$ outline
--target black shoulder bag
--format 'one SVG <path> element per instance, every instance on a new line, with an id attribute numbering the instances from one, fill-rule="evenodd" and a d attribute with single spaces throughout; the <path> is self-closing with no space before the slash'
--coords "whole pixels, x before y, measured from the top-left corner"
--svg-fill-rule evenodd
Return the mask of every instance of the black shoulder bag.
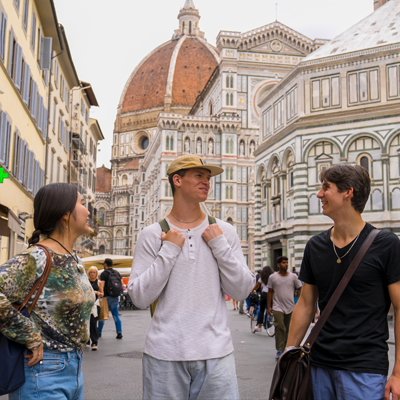
<path id="1" fill-rule="evenodd" d="M 313 400 L 311 376 L 310 354 L 311 348 L 336 304 L 372 243 L 380 231 L 375 229 L 370 232 L 343 277 L 313 329 L 303 345 L 303 346 L 290 349 L 284 352 L 277 362 L 270 388 L 269 400 Z"/>
<path id="2" fill-rule="evenodd" d="M 0 396 L 12 392 L 24 384 L 25 380 L 24 367 L 24 352 L 26 348 L 25 346 L 9 339 L 0 333 Z M 35 283 L 30 291 L 21 304 L 13 304 L 16 310 L 28 318 L 30 315 L 38 300 L 44 287 L 51 270 L 52 260 L 49 250 L 40 244 L 35 246 L 42 248 L 46 255 L 46 264 L 43 273 Z M 33 301 L 27 308 L 26 305 L 37 289 L 37 292 Z"/>

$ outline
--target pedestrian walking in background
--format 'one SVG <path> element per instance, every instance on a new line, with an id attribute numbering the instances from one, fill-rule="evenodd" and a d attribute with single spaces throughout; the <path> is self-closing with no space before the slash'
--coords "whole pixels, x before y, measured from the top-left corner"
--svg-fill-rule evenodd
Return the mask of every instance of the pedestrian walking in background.
<path id="1" fill-rule="evenodd" d="M 104 282 L 99 280 L 98 277 L 99 272 L 97 267 L 93 266 L 88 269 L 87 274 L 90 282 L 94 291 L 96 297 L 96 301 L 92 309 L 90 319 L 90 339 L 87 344 L 90 345 L 90 341 L 92 350 L 97 350 L 99 334 L 98 333 L 98 317 L 100 313 L 100 308 L 99 301 L 104 295 Z"/>
<path id="2" fill-rule="evenodd" d="M 104 282 L 104 295 L 107 299 L 108 307 L 112 314 L 114 321 L 117 335 L 115 339 L 122 339 L 122 323 L 119 314 L 119 297 L 123 292 L 122 288 L 123 284 L 121 276 L 118 271 L 113 269 L 113 261 L 107 257 L 104 262 L 104 270 L 100 276 L 100 280 Z M 106 321 L 98 321 L 98 336 L 101 337 L 105 322 Z"/>
<path id="3" fill-rule="evenodd" d="M 240 300 L 245 298 L 255 284 L 255 279 L 246 264 L 236 230 L 228 223 L 208 217 L 201 209 L 200 203 L 206 201 L 210 188 L 210 178 L 223 172 L 222 168 L 206 164 L 197 156 L 184 156 L 174 160 L 167 171 L 174 198 L 173 208 L 165 220 L 170 229 L 166 235 L 159 223 L 148 226 L 141 232 L 136 247 L 128 289 L 135 304 L 144 309 L 158 298 L 158 303 L 145 341 L 143 361 L 143 396 L 144 400 L 173 399 L 225 399 L 234 400 L 239 398 L 232 341 L 227 322 L 227 310 L 224 292 L 231 298 Z"/>
<path id="4" fill-rule="evenodd" d="M 288 272 L 288 258 L 285 256 L 281 256 L 277 258 L 277 264 L 279 271 L 269 276 L 267 288 L 268 287 L 267 301 L 269 314 L 274 316 L 275 333 L 276 359 L 280 357 L 286 346 L 292 313 L 295 306 L 294 301 L 294 294 L 295 290 L 301 291 L 301 283 L 295 274 Z"/>
<path id="5" fill-rule="evenodd" d="M 392 301 L 395 316 L 400 314 L 400 242 L 397 235 L 381 230 L 371 245 L 322 328 L 311 349 L 311 366 L 312 386 L 315 399 L 338 400 L 384 399 L 389 400 L 391 392 L 394 399 L 398 400 L 400 395 L 400 376 L 399 345 L 397 339 L 395 345 L 396 356 L 392 375 L 387 382 L 387 377 L 389 365 L 387 341 L 389 337 L 387 315 Z M 363 220 L 361 214 L 370 196 L 371 182 L 368 171 L 359 165 L 344 165 L 340 164 L 322 171 L 320 177 L 322 188 L 317 196 L 321 200 L 323 213 L 335 222 L 332 228 L 310 239 L 306 246 L 299 277 L 304 282 L 302 293 L 294 311 L 287 346 L 298 346 L 303 339 L 316 310 L 317 300 L 322 313 L 342 278 L 369 234 L 375 228 Z M 400 331 L 399 323 L 396 317 L 395 326 L 395 338 L 399 339 Z"/>
<path id="6" fill-rule="evenodd" d="M 252 290 L 258 290 L 258 284 L 261 288 L 260 306 L 257 324 L 257 326 L 254 330 L 253 333 L 257 332 L 261 332 L 261 328 L 264 321 L 264 315 L 267 303 L 268 285 L 267 287 L 269 276 L 275 272 L 270 266 L 267 266 L 262 269 L 260 274 L 260 278 L 257 283 L 255 288 Z"/>
<path id="7" fill-rule="evenodd" d="M 25 383 L 9 395 L 10 400 L 24 399 L 35 400 L 83 400 L 82 350 L 89 338 L 89 325 L 90 313 L 95 300 L 93 290 L 86 275 L 83 263 L 74 253 L 73 244 L 79 236 L 89 233 L 90 229 L 88 221 L 89 213 L 84 205 L 84 201 L 74 186 L 62 183 L 56 183 L 41 187 L 34 200 L 34 222 L 35 230 L 29 241 L 30 247 L 0 266 L 0 331 L 6 337 L 25 346 L 27 350 L 25 362 Z M 12 303 L 21 303 L 43 272 L 47 261 L 46 252 L 35 244 L 41 244 L 49 250 L 52 260 L 52 267 L 42 293 L 29 318 L 15 311 Z"/>

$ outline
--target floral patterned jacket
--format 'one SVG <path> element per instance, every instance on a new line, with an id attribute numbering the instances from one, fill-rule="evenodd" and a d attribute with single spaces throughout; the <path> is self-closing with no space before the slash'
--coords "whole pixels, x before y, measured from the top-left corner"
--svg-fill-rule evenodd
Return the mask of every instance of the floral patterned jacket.
<path id="1" fill-rule="evenodd" d="M 42 248 L 36 247 L 31 247 L 0 266 L 0 332 L 9 339 L 24 345 L 29 349 L 35 349 L 43 343 L 44 348 L 66 352 L 81 348 L 85 345 L 89 338 L 89 322 L 91 310 L 95 300 L 95 296 L 91 285 L 86 275 L 82 261 L 78 258 L 78 266 L 73 256 L 57 253 L 49 249 L 52 259 L 52 266 L 50 274 L 40 297 L 32 312 L 30 318 L 26 318 L 13 307 L 12 303 L 21 303 L 44 270 L 46 262 L 46 255 Z"/>

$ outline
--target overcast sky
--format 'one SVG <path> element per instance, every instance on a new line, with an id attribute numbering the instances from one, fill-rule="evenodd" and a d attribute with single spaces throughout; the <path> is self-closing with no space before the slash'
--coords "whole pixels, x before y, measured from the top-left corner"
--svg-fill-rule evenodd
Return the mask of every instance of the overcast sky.
<path id="1" fill-rule="evenodd" d="M 105 165 L 110 167 L 112 137 L 117 108 L 123 88 L 131 73 L 142 59 L 156 47 L 170 39 L 174 30 L 178 28 L 177 15 L 186 0 L 54 0 L 59 22 L 64 26 L 75 66 L 80 79 L 91 83 L 99 103 L 100 108 L 92 107 L 91 116 L 98 119 L 105 138 L 99 147 L 97 166 Z M 194 0 L 195 6 L 199 9 L 201 17 L 200 28 L 204 32 L 209 43 L 213 45 L 220 30 L 228 30 L 245 32 L 276 21 L 276 2 L 278 6 L 278 20 L 312 39 L 317 38 L 332 39 L 368 15 L 373 12 L 373 0 Z"/>

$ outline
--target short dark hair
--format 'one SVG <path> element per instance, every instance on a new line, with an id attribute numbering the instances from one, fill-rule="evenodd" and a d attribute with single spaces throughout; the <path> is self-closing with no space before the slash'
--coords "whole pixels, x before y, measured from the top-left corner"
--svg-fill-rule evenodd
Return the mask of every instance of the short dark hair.
<path id="1" fill-rule="evenodd" d="M 283 263 L 281 262 L 283 261 L 288 261 L 288 257 L 284 256 L 279 256 L 277 259 L 277 264 Z"/>
<path id="2" fill-rule="evenodd" d="M 320 178 L 321 184 L 325 181 L 333 183 L 337 186 L 339 194 L 353 187 L 353 196 L 351 200 L 351 203 L 354 209 L 360 213 L 362 213 L 369 198 L 371 190 L 371 181 L 368 170 L 359 165 L 340 164 L 321 171 Z"/>
<path id="3" fill-rule="evenodd" d="M 65 229 L 64 224 L 61 223 L 61 219 L 69 212 L 74 218 L 75 216 L 74 212 L 78 197 L 78 192 L 76 187 L 70 184 L 64 183 L 53 183 L 42 187 L 35 196 L 34 201 L 34 214 L 33 219 L 35 230 L 28 242 L 30 246 L 40 242 L 40 235 L 45 235 L 49 236 L 56 228 Z"/>
<path id="4" fill-rule="evenodd" d="M 175 175 L 179 175 L 180 177 L 184 177 L 186 173 L 189 170 L 185 169 L 183 169 L 175 172 L 168 176 L 168 179 L 171 186 L 173 197 L 176 189 L 173 182 L 173 178 Z"/>
<path id="5" fill-rule="evenodd" d="M 107 258 L 104 260 L 104 264 L 108 265 L 107 266 L 107 267 L 111 267 L 113 266 L 113 262 L 112 259 Z"/>

